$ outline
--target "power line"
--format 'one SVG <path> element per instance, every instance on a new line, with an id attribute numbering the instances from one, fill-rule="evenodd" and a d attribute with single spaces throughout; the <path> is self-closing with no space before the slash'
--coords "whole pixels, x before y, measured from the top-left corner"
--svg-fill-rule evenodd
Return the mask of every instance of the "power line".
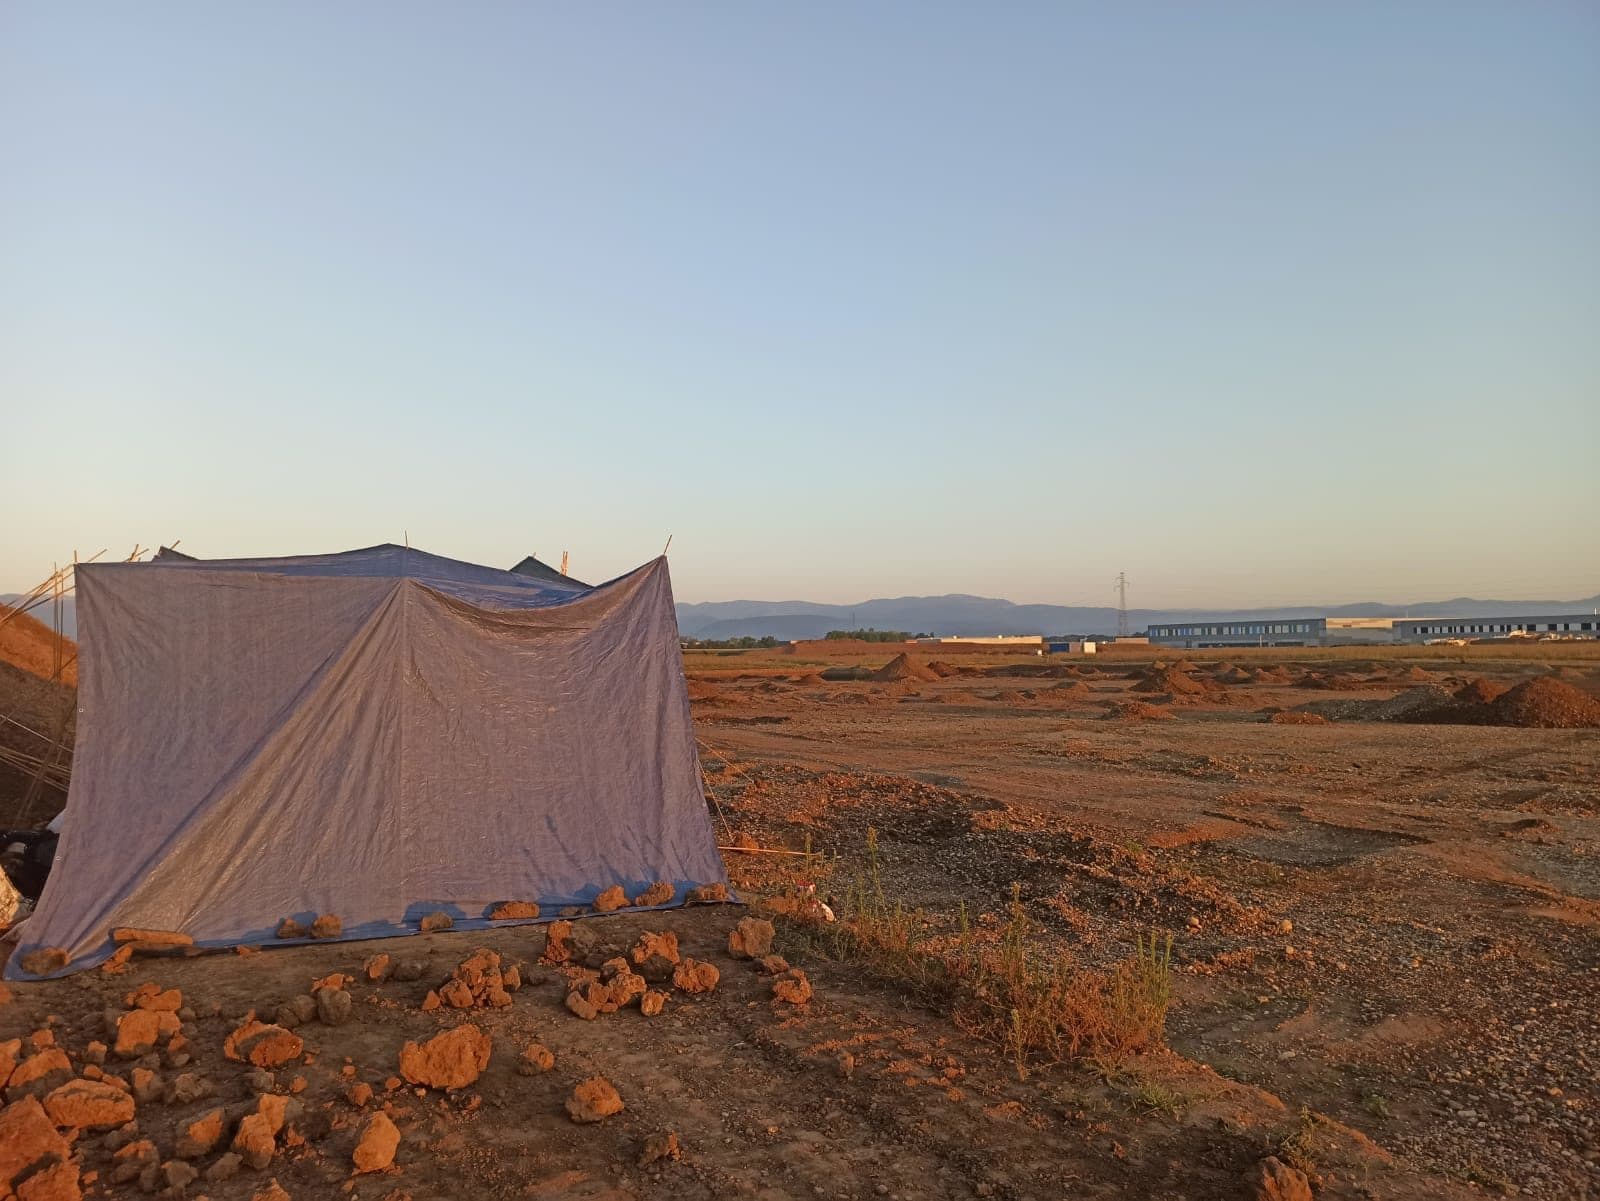
<path id="1" fill-rule="evenodd" d="M 1118 593 L 1118 637 L 1128 637 L 1130 633 L 1127 605 L 1127 582 L 1125 572 L 1120 572 L 1115 582 L 1115 586 Z"/>

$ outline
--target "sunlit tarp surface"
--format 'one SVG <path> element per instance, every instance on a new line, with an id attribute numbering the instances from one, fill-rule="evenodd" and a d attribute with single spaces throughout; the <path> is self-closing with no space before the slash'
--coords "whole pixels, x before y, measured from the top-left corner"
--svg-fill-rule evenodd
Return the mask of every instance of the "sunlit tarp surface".
<path id="1" fill-rule="evenodd" d="M 146 564 L 91 564 L 78 569 L 80 708 L 67 817 L 53 873 L 6 972 L 17 977 L 21 956 L 42 946 L 66 949 L 72 971 L 108 957 L 115 926 L 182 931 L 204 946 L 268 940 L 284 916 L 339 915 L 346 938 L 414 931 L 420 917 L 442 908 L 468 929 L 500 901 L 537 901 L 549 915 L 618 883 L 632 896 L 662 878 L 678 888 L 725 879 L 703 798 L 665 558 L 594 589 L 566 579 L 536 578 L 387 545 L 335 555 L 253 560 L 200 560 L 166 554 Z"/>

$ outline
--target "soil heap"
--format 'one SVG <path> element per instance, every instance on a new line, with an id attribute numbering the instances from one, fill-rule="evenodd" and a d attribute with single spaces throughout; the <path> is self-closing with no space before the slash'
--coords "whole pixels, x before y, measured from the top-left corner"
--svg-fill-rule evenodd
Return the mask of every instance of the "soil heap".
<path id="1" fill-rule="evenodd" d="M 902 652 L 882 668 L 872 674 L 870 678 L 878 682 L 918 681 L 929 682 L 939 680 L 940 676 L 923 664 L 911 659 L 908 655 Z"/>
<path id="2" fill-rule="evenodd" d="M 1526 681 L 1505 692 L 1487 705 L 1486 722 L 1490 724 L 1532 728 L 1600 728 L 1600 701 L 1555 678 L 1544 676 Z"/>

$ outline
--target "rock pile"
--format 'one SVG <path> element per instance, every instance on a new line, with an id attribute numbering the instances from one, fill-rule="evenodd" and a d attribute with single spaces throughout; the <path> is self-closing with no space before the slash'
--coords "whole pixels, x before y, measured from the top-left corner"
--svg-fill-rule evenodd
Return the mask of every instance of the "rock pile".
<path id="1" fill-rule="evenodd" d="M 498 953 L 486 948 L 478 948 L 458 965 L 436 991 L 430 991 L 423 1003 L 423 1009 L 432 1010 L 442 1005 L 457 1009 L 484 1008 L 504 1008 L 512 1003 L 511 993 L 517 991 L 522 985 L 520 969 L 515 965 L 502 967 L 502 959 Z"/>

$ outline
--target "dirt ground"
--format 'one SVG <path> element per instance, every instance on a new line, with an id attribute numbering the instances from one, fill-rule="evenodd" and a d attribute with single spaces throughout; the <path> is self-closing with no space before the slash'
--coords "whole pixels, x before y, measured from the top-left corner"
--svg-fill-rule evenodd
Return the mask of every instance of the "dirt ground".
<path id="1" fill-rule="evenodd" d="M 1089 967 L 1124 958 L 1138 932 L 1172 932 L 1175 992 L 1166 1048 L 1117 1062 L 1018 1065 L 893 980 L 829 958 L 780 921 L 778 950 L 809 975 L 815 995 L 802 1006 L 775 1001 L 770 977 L 727 949 L 741 906 L 597 917 L 577 923 L 590 967 L 631 948 L 641 931 L 676 931 L 684 953 L 720 968 L 715 992 L 673 991 L 656 1018 L 629 1007 L 587 1022 L 567 1011 L 562 971 L 542 965 L 543 926 L 179 959 L 137 959 L 119 976 L 99 971 L 11 989 L 0 1011 L 0 1043 L 48 1029 L 77 1072 L 132 988 L 146 981 L 183 991 L 184 1054 L 105 1063 L 105 1072 L 153 1070 L 135 1120 L 162 1163 L 171 1162 L 180 1127 L 219 1104 L 234 1124 L 264 1087 L 300 1103 L 266 1168 L 188 1184 L 181 1196 L 244 1201 L 274 1178 L 290 1197 L 485 1198 L 1250 1198 L 1265 1155 L 1303 1165 L 1320 1197 L 1600 1197 L 1600 730 L 1345 722 L 1275 725 L 1264 711 L 1348 696 L 1384 700 L 1420 683 L 1486 676 L 1502 684 L 1549 672 L 1594 693 L 1600 660 L 1338 661 L 1334 689 L 1280 656 L 1288 681 L 1215 684 L 1220 656 L 1194 658 L 1197 694 L 1139 692 L 1141 662 L 1072 660 L 1070 675 L 990 675 L 987 660 L 940 679 L 822 681 L 819 664 L 773 654 L 688 660 L 710 796 L 733 839 L 817 856 L 727 853 L 731 876 L 749 898 L 776 893 L 808 874 L 840 909 L 874 830 L 887 888 L 936 932 L 952 929 L 963 904 L 978 929 L 993 929 L 1016 886 L 1041 940 L 1074 950 Z M 344 1024 L 302 1023 L 303 1052 L 264 1079 L 222 1052 L 247 1010 L 269 1016 L 331 971 L 354 974 L 376 953 L 424 963 L 417 980 L 347 983 L 353 1011 Z M 451 1093 L 395 1083 L 400 1047 L 468 1021 L 485 1031 L 494 1049 L 480 1079 Z M 422 1009 L 424 997 L 479 945 L 519 965 L 526 982 L 504 1009 Z M 394 1168 L 353 1177 L 351 1153 L 363 1122 L 383 1107 L 402 1134 Z M 109 1183 L 116 1133 L 83 1132 L 75 1148 L 91 1196 L 143 1196 L 137 1183 Z M 563 1108 L 576 1083 L 598 1073 L 614 1083 L 626 1108 L 596 1124 L 575 1124 Z M 519 1075 L 518 1054 L 534 1038 L 555 1053 L 551 1071 Z M 675 1132 L 682 1158 L 639 1163 L 647 1138 Z M 1107 717 L 1129 700 L 1151 705 L 1159 719 Z M 358 1106 L 347 1095 L 357 1080 L 376 1095 Z M 1268 659 L 1234 656 L 1244 678 Z"/>

